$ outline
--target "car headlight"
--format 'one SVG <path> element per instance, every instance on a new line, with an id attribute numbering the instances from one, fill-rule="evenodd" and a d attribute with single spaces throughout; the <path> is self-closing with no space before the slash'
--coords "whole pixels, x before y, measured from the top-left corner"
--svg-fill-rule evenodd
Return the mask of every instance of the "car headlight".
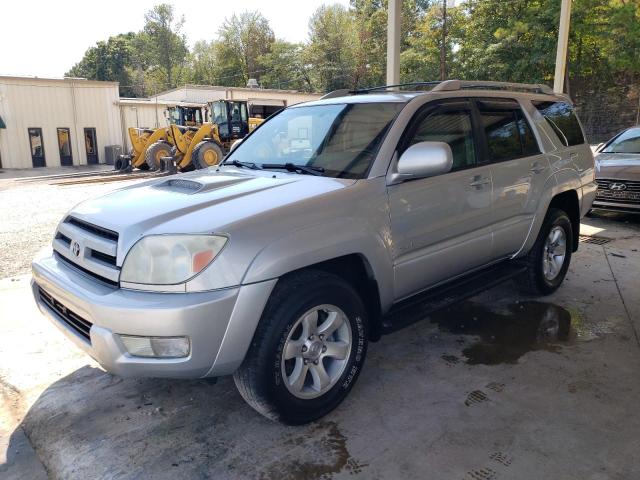
<path id="1" fill-rule="evenodd" d="M 211 235 L 151 235 L 142 238 L 129 251 L 124 261 L 121 272 L 120 281 L 128 283 L 154 285 L 174 285 L 184 283 L 202 271 L 213 261 L 223 248 L 227 240 L 225 236 Z"/>

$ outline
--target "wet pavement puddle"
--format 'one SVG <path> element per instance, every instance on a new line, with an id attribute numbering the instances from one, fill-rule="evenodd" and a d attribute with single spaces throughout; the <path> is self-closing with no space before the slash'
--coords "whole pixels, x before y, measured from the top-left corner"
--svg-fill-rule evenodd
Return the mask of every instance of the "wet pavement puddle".
<path id="1" fill-rule="evenodd" d="M 493 365 L 505 363 L 516 363 L 525 354 L 532 351 L 543 350 L 558 353 L 562 346 L 580 340 L 588 340 L 602 332 L 590 335 L 592 329 L 587 327 L 580 315 L 552 303 L 528 301 L 490 307 L 470 301 L 466 301 L 456 306 L 445 309 L 430 316 L 430 320 L 438 325 L 441 330 L 460 335 L 469 335 L 480 337 L 462 350 L 468 364 L 478 364 Z M 449 358 L 449 363 L 455 363 Z"/>

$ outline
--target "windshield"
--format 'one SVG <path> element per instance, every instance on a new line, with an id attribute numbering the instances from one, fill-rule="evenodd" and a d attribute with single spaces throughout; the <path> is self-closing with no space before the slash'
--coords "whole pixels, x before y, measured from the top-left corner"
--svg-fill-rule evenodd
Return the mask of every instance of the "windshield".
<path id="1" fill-rule="evenodd" d="M 612 140 L 602 151 L 604 153 L 621 153 L 640 154 L 640 128 L 634 128 L 636 129 L 631 129 L 624 132 Z"/>
<path id="2" fill-rule="evenodd" d="M 363 104 L 339 104 L 299 107 L 287 109 L 276 115 L 262 125 L 230 154 L 225 163 L 237 162 L 250 162 L 260 166 L 267 164 L 290 164 L 315 168 L 326 176 L 346 178 L 363 178 L 367 173 L 384 137 L 395 117 L 405 104 L 399 103 L 367 103 Z"/>

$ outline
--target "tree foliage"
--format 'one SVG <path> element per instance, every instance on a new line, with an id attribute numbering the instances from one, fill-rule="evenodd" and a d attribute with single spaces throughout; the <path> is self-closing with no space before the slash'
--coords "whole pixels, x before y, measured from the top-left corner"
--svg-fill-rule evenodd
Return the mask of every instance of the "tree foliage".
<path id="1" fill-rule="evenodd" d="M 149 73 L 159 85 L 164 85 L 168 88 L 175 87 L 181 78 L 189 51 L 187 45 L 185 36 L 182 32 L 184 21 L 183 17 L 175 19 L 173 7 L 168 4 L 159 4 L 145 14 L 145 24 L 143 30 L 139 35 L 139 45 L 142 49 L 141 55 L 146 59 Z"/>
<path id="2" fill-rule="evenodd" d="M 124 96 L 135 96 L 135 91 L 132 85 L 132 71 L 131 66 L 134 62 L 134 52 L 133 41 L 136 34 L 132 32 L 111 37 L 106 41 L 100 41 L 95 46 L 88 49 L 81 61 L 74 65 L 64 76 L 81 77 L 97 80 L 110 81 L 118 81 L 122 87 L 120 93 Z"/>
<path id="3" fill-rule="evenodd" d="M 167 4 L 158 5 L 146 14 L 144 28 L 139 32 L 115 36 L 90 48 L 68 74 L 102 80 L 120 81 L 122 95 L 147 95 L 185 82 L 243 87 L 249 78 L 256 78 L 263 87 L 323 92 L 341 88 L 352 88 L 384 84 L 386 73 L 387 0 L 351 0 L 349 7 L 330 5 L 320 6 L 310 18 L 308 40 L 303 43 L 292 43 L 276 38 L 266 18 L 258 12 L 248 12 L 228 17 L 213 38 L 195 42 L 189 52 L 182 18 L 176 18 L 173 8 Z M 560 2 L 557 0 L 467 0 L 447 8 L 446 33 L 443 39 L 444 18 L 441 0 L 403 0 L 401 46 L 401 81 L 437 80 L 441 50 L 446 52 L 448 78 L 501 80 L 520 82 L 553 82 Z M 603 90 L 621 81 L 637 83 L 640 76 L 640 3 L 636 0 L 573 0 L 568 60 L 570 84 L 578 89 Z"/>

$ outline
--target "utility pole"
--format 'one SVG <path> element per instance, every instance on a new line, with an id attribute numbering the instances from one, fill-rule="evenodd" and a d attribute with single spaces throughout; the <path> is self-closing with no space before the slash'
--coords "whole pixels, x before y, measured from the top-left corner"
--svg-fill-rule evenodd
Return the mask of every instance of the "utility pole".
<path id="1" fill-rule="evenodd" d="M 401 22 L 402 0 L 388 0 L 388 7 L 387 42 L 387 58 L 386 81 L 387 85 L 399 84 L 400 78 L 400 38 Z"/>
<path id="2" fill-rule="evenodd" d="M 554 92 L 559 93 L 563 93 L 566 67 L 567 62 L 568 42 L 570 24 L 571 6 L 571 0 L 562 0 L 559 27 L 557 50 L 554 80 Z"/>
<path id="3" fill-rule="evenodd" d="M 442 14 L 443 18 L 442 23 L 442 34 L 440 54 L 440 80 L 442 81 L 446 80 L 446 50 L 447 28 L 447 0 L 442 0 Z"/>

